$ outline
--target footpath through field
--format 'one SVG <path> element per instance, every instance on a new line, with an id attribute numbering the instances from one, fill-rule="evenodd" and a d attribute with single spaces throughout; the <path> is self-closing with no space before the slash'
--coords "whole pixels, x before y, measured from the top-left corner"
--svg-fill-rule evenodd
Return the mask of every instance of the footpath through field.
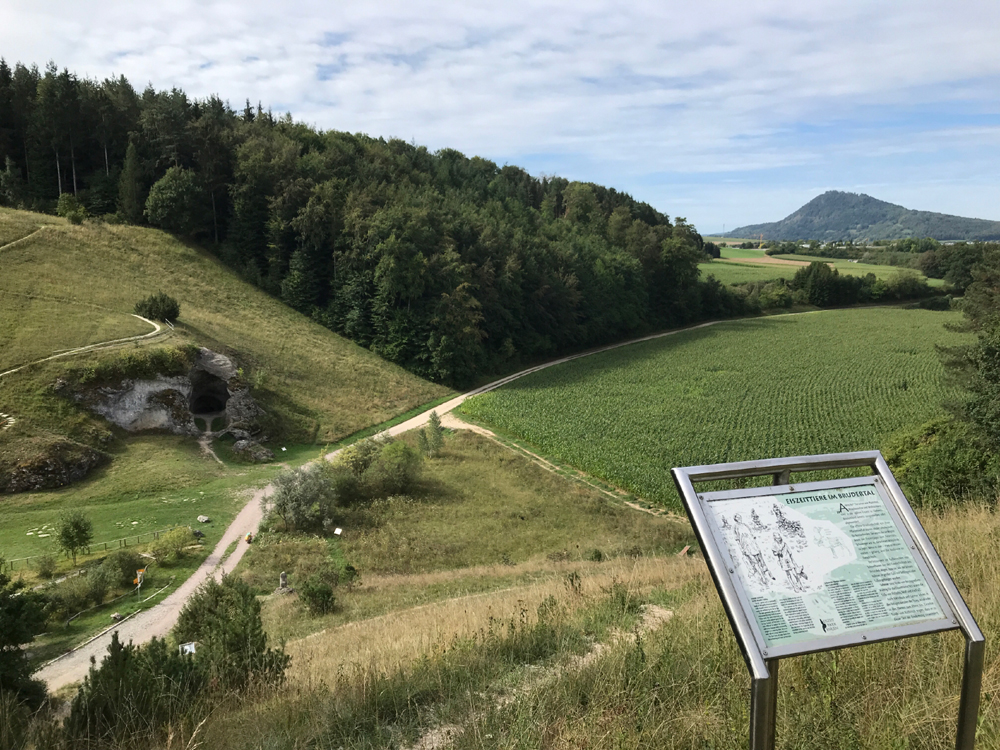
<path id="1" fill-rule="evenodd" d="M 218 579 L 235 568 L 248 547 L 240 541 L 247 532 L 256 532 L 263 517 L 262 499 L 271 493 L 274 485 L 269 485 L 255 493 L 229 526 L 211 554 L 188 580 L 161 602 L 134 615 L 46 665 L 36 672 L 35 677 L 46 682 L 51 691 L 84 679 L 89 669 L 91 656 L 101 659 L 106 652 L 113 633 L 117 632 L 121 641 L 141 644 L 155 637 L 164 637 L 175 624 L 183 606 L 200 585 L 211 577 Z M 461 395 L 387 430 L 390 435 L 398 435 L 426 425 L 433 410 L 442 415 L 454 410 L 468 398 L 493 390 L 532 373 L 583 357 L 630 345 L 711 326 L 720 321 L 712 321 L 689 327 L 650 335 L 556 359 L 515 373 Z M 223 560 L 227 548 L 234 542 L 238 542 L 235 550 Z M 339 451 L 326 455 L 327 460 L 333 459 Z"/>

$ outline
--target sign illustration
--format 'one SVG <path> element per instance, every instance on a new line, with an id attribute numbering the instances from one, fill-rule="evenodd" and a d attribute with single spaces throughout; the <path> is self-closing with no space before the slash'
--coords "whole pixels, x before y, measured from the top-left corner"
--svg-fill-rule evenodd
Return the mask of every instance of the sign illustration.
<path id="1" fill-rule="evenodd" d="M 749 597 L 754 616 L 768 646 L 779 646 L 826 636 L 943 619 L 945 615 L 917 564 L 915 554 L 903 537 L 873 485 L 749 497 L 711 500 L 705 504 L 725 541 L 736 572 Z"/>

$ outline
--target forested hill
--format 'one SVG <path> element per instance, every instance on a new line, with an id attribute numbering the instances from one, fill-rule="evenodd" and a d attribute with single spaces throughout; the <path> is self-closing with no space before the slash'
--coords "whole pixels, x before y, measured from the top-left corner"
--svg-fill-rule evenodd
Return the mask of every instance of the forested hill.
<path id="1" fill-rule="evenodd" d="M 51 64 L 45 70 L 0 62 L 0 201 L 11 206 L 58 212 L 78 222 L 86 217 L 155 226 L 205 245 L 254 283 L 337 332 L 422 376 L 457 386 L 534 359 L 691 321 L 741 312 L 742 301 L 716 283 L 699 282 L 697 263 L 704 259 L 702 239 L 691 226 L 611 188 L 553 178 L 537 179 L 520 169 L 445 149 L 435 152 L 401 141 L 317 129 L 248 104 L 238 112 L 216 97 L 192 101 L 181 90 L 137 92 L 124 77 L 102 81 L 84 80 Z"/>
<path id="2" fill-rule="evenodd" d="M 912 237 L 929 237 L 939 240 L 957 240 L 984 241 L 1000 239 L 1000 222 L 969 218 L 932 212 L 912 210 L 865 195 L 838 191 L 829 191 L 815 198 L 781 221 L 740 227 L 727 234 L 733 237 L 757 237 L 762 234 L 765 240 L 817 240 L 824 241 L 900 239 Z"/>

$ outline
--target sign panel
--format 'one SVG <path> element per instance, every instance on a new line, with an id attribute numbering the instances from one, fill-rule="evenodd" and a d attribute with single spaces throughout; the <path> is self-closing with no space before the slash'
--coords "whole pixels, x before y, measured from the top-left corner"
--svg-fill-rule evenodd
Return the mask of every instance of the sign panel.
<path id="1" fill-rule="evenodd" d="M 750 617 L 760 647 L 776 655 L 803 653 L 852 643 L 953 628 L 949 606 L 876 477 L 807 485 L 699 494 L 717 546 L 727 554 L 732 577 L 745 612 Z"/>
<path id="2" fill-rule="evenodd" d="M 918 559 L 874 484 L 750 497 L 719 498 L 705 504 L 725 544 L 766 647 L 783 646 L 832 636 L 945 619 L 945 614 L 918 563 Z"/>

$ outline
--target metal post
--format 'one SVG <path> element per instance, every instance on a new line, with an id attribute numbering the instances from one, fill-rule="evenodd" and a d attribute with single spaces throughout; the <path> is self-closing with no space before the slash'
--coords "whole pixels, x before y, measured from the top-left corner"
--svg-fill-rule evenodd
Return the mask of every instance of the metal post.
<path id="1" fill-rule="evenodd" d="M 956 750 L 973 750 L 975 743 L 982 675 L 984 662 L 985 640 L 981 639 L 967 638 L 964 661 L 963 677 L 960 700 L 956 741 Z"/>
<path id="2" fill-rule="evenodd" d="M 775 746 L 778 673 L 778 659 L 765 660 L 769 677 L 759 679 L 752 679 L 751 686 L 750 719 L 750 750 L 773 750 Z"/>

